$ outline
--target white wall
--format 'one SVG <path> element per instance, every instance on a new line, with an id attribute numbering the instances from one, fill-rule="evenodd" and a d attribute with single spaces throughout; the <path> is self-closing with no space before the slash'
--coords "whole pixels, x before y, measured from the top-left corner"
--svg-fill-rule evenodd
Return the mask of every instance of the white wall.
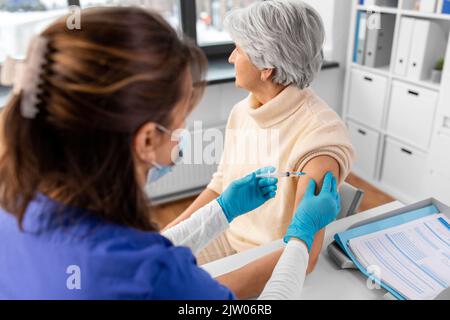
<path id="1" fill-rule="evenodd" d="M 342 104 L 345 80 L 345 74 L 347 59 L 348 35 L 350 26 L 351 0 L 305 0 L 309 3 L 315 3 L 318 11 L 321 7 L 321 14 L 327 29 L 328 27 L 328 36 L 331 40 L 333 48 L 331 55 L 328 59 L 338 62 L 340 66 L 338 69 L 324 70 L 319 76 L 313 84 L 313 89 L 337 112 L 342 116 Z M 327 3 L 333 8 L 332 12 L 325 10 Z M 333 22 L 327 27 L 329 19 Z"/>

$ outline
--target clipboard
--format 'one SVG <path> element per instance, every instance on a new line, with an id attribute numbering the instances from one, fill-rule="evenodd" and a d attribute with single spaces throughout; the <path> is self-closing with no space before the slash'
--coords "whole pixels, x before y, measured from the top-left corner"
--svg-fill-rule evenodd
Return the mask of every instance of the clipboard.
<path id="1" fill-rule="evenodd" d="M 444 214 L 450 218 L 450 207 L 433 198 L 431 198 L 404 207 L 393 211 L 387 212 L 381 215 L 355 224 L 349 227 L 346 231 L 338 233 L 334 236 L 335 241 L 329 245 L 327 249 L 330 256 L 340 269 L 358 269 L 367 277 L 373 276 L 368 273 L 356 259 L 348 246 L 348 241 L 352 238 L 377 231 L 385 229 L 424 217 L 428 215 L 434 214 L 439 212 Z M 394 289 L 376 278 L 381 287 L 388 291 L 387 299 L 393 297 L 398 300 L 406 300 L 403 296 Z M 449 293 L 450 287 L 443 291 Z"/>

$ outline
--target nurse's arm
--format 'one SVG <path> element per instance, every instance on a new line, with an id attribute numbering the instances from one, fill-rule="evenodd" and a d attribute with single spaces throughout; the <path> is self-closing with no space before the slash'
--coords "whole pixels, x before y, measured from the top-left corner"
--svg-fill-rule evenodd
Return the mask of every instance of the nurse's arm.
<path id="1" fill-rule="evenodd" d="M 280 249 L 258 260 L 252 262 L 241 268 L 219 277 L 217 280 L 232 290 L 236 295 L 240 299 L 254 298 L 260 295 L 266 283 L 270 278 L 275 267 L 283 251 Z M 339 182 L 339 166 L 336 160 L 328 156 L 319 156 L 311 160 L 307 163 L 302 171 L 307 173 L 307 178 L 313 178 L 317 183 L 317 188 L 316 192 L 322 188 L 323 178 L 327 171 L 331 171 Z M 316 264 L 322 247 L 324 236 L 324 229 L 316 234 L 311 250 L 308 264 L 307 273 L 312 272 Z M 296 194 L 296 202 L 294 208 L 296 209 L 300 203 L 306 190 L 309 179 L 301 178 L 298 183 Z"/>
<path id="2" fill-rule="evenodd" d="M 162 235 L 169 239 L 176 246 L 181 246 L 190 248 L 193 253 L 196 254 L 202 250 L 212 241 L 225 231 L 229 227 L 229 223 L 218 201 L 214 200 L 198 210 L 187 219 L 172 227 L 162 232 Z"/>
<path id="3" fill-rule="evenodd" d="M 217 198 L 220 195 L 215 192 L 209 189 L 205 189 L 195 200 L 182 214 L 166 226 L 163 230 L 163 232 L 173 227 L 183 221 L 189 218 L 193 214 L 206 205 Z"/>

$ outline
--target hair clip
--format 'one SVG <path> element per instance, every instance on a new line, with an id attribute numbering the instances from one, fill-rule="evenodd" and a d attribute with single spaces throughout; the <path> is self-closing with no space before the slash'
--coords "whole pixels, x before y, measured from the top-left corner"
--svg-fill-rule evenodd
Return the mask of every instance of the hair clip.
<path id="1" fill-rule="evenodd" d="M 42 70 L 46 61 L 46 55 L 48 52 L 48 40 L 42 36 L 36 36 L 32 38 L 29 46 L 26 59 L 24 63 L 18 65 L 16 78 L 15 80 L 13 92 L 15 94 L 21 94 L 21 100 L 20 109 L 23 117 L 29 119 L 34 119 L 39 112 L 37 105 L 40 102 L 38 97 L 40 93 L 39 85 L 41 84 L 41 80 Z"/>

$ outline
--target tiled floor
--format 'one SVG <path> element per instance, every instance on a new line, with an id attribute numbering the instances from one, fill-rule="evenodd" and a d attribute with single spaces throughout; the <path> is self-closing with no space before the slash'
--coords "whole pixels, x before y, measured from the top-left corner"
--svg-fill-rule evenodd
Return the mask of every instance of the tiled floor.
<path id="1" fill-rule="evenodd" d="M 352 185 L 365 191 L 365 195 L 360 207 L 359 211 L 363 211 L 394 201 L 395 199 L 388 195 L 382 192 L 358 177 L 351 174 L 346 181 Z M 186 199 L 156 207 L 153 216 L 154 221 L 157 222 L 160 227 L 163 227 L 173 220 L 188 207 L 195 198 Z"/>

